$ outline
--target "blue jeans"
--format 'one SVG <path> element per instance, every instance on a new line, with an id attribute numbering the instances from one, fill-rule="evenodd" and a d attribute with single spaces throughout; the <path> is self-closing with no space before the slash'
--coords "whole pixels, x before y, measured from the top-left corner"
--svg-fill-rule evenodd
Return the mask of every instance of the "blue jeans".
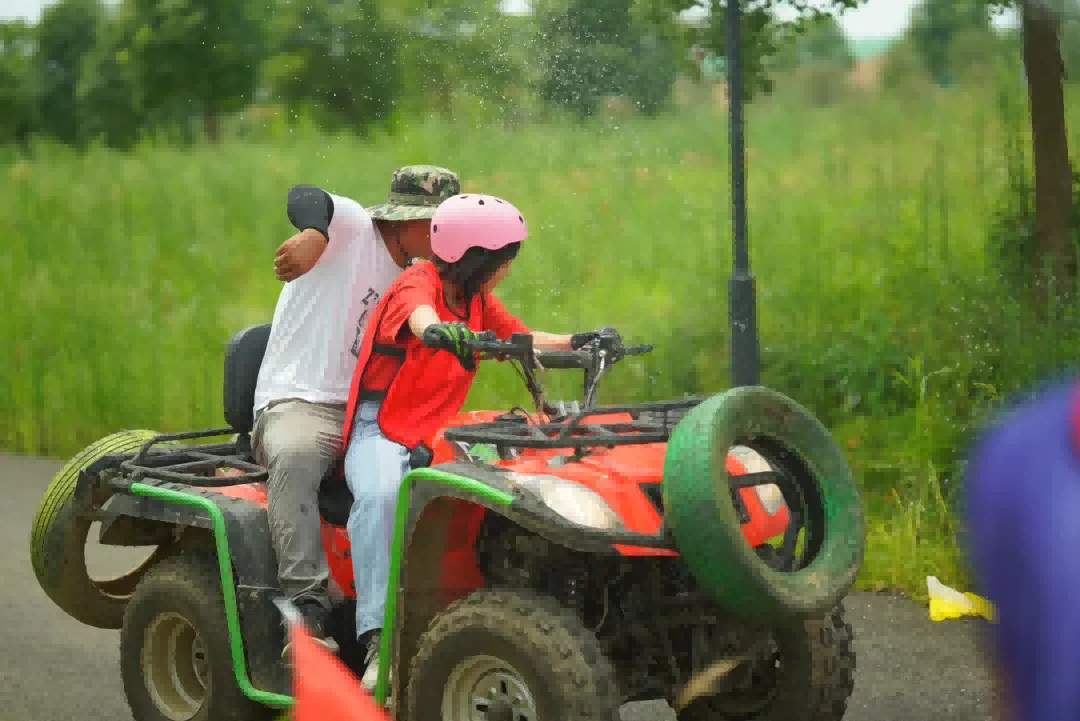
<path id="1" fill-rule="evenodd" d="M 354 498 L 347 524 L 347 530 L 351 546 L 356 592 L 356 629 L 357 637 L 368 631 L 382 628 L 387 590 L 397 496 L 401 481 L 409 468 L 409 453 L 407 449 L 383 436 L 376 421 L 380 402 L 365 402 L 358 406 L 344 463 L 345 478 Z"/>

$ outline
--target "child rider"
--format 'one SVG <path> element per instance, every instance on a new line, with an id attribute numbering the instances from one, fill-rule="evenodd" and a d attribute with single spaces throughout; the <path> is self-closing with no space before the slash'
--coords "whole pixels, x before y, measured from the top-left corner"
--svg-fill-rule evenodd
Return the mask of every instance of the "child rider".
<path id="1" fill-rule="evenodd" d="M 463 406 L 475 375 L 475 358 L 468 344 L 479 332 L 492 331 L 503 341 L 515 333 L 531 333 L 537 350 L 576 350 L 601 337 L 615 349 L 621 348 L 621 339 L 613 329 L 567 335 L 532 331 L 491 293 L 506 276 L 528 230 L 520 212 L 506 201 L 489 195 L 467 194 L 449 197 L 438 207 L 431 222 L 431 246 L 435 262 L 421 261 L 402 271 L 379 302 L 366 329 L 352 381 L 344 429 L 346 447 L 344 473 L 354 499 L 347 525 L 357 589 L 356 630 L 360 642 L 368 646 L 364 685 L 373 686 L 378 666 L 378 644 L 388 583 L 393 524 L 399 485 L 409 468 L 410 451 L 422 444 L 430 444 L 438 430 Z"/>

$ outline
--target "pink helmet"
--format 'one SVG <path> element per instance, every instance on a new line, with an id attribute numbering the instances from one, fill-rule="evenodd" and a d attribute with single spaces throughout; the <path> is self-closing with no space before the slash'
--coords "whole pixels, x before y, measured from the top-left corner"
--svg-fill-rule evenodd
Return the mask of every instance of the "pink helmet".
<path id="1" fill-rule="evenodd" d="M 431 247 L 434 254 L 447 263 L 456 263 L 471 247 L 480 247 L 490 250 L 497 250 L 513 243 L 524 241 L 527 236 L 527 226 L 521 213 L 514 206 L 502 199 L 489 195 L 468 193 L 449 197 L 438 206 L 431 222 Z"/>

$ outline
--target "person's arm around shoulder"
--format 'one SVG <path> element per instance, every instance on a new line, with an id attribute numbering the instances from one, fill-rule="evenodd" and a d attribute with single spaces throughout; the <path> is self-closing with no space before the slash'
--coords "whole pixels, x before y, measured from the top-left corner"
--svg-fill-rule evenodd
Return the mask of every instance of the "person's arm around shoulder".
<path id="1" fill-rule="evenodd" d="M 330 224 L 334 216 L 334 203 L 330 193 L 309 185 L 297 185 L 290 190 L 287 197 L 287 214 L 290 221 L 299 232 L 280 245 L 275 255 L 275 274 L 280 281 L 289 282 L 308 272 L 320 259 L 328 244 Z"/>
<path id="2" fill-rule="evenodd" d="M 348 238 L 350 227 L 355 226 L 357 218 L 366 214 L 361 205 L 350 199 L 332 195 L 326 191 L 310 185 L 298 185 L 290 190 L 287 200 L 287 213 L 290 221 L 299 232 L 279 246 L 275 259 L 275 272 L 279 280 L 287 282 L 294 280 L 311 270 L 329 249 L 331 235 L 338 239 Z"/>

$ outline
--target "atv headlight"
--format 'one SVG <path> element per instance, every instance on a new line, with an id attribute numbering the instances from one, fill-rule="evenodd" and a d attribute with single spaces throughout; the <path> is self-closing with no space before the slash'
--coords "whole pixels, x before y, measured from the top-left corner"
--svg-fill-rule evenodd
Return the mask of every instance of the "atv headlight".
<path id="1" fill-rule="evenodd" d="M 619 518 L 601 496 L 585 486 L 557 476 L 542 474 L 526 474 L 510 472 L 511 480 L 535 494 L 553 511 L 564 518 L 577 524 L 603 530 L 614 530 L 621 525 Z"/>
<path id="2" fill-rule="evenodd" d="M 769 472 L 773 470 L 767 461 L 756 451 L 746 446 L 737 445 L 730 449 L 729 454 L 735 456 L 743 466 L 746 473 L 760 473 Z M 753 487 L 759 500 L 762 504 L 767 514 L 774 515 L 782 508 L 786 506 L 786 501 L 780 488 L 775 484 L 762 484 Z"/>
<path id="3" fill-rule="evenodd" d="M 780 488 L 774 484 L 764 484 L 753 487 L 767 514 L 771 516 L 776 514 L 780 509 L 786 506 L 786 502 Z"/>

